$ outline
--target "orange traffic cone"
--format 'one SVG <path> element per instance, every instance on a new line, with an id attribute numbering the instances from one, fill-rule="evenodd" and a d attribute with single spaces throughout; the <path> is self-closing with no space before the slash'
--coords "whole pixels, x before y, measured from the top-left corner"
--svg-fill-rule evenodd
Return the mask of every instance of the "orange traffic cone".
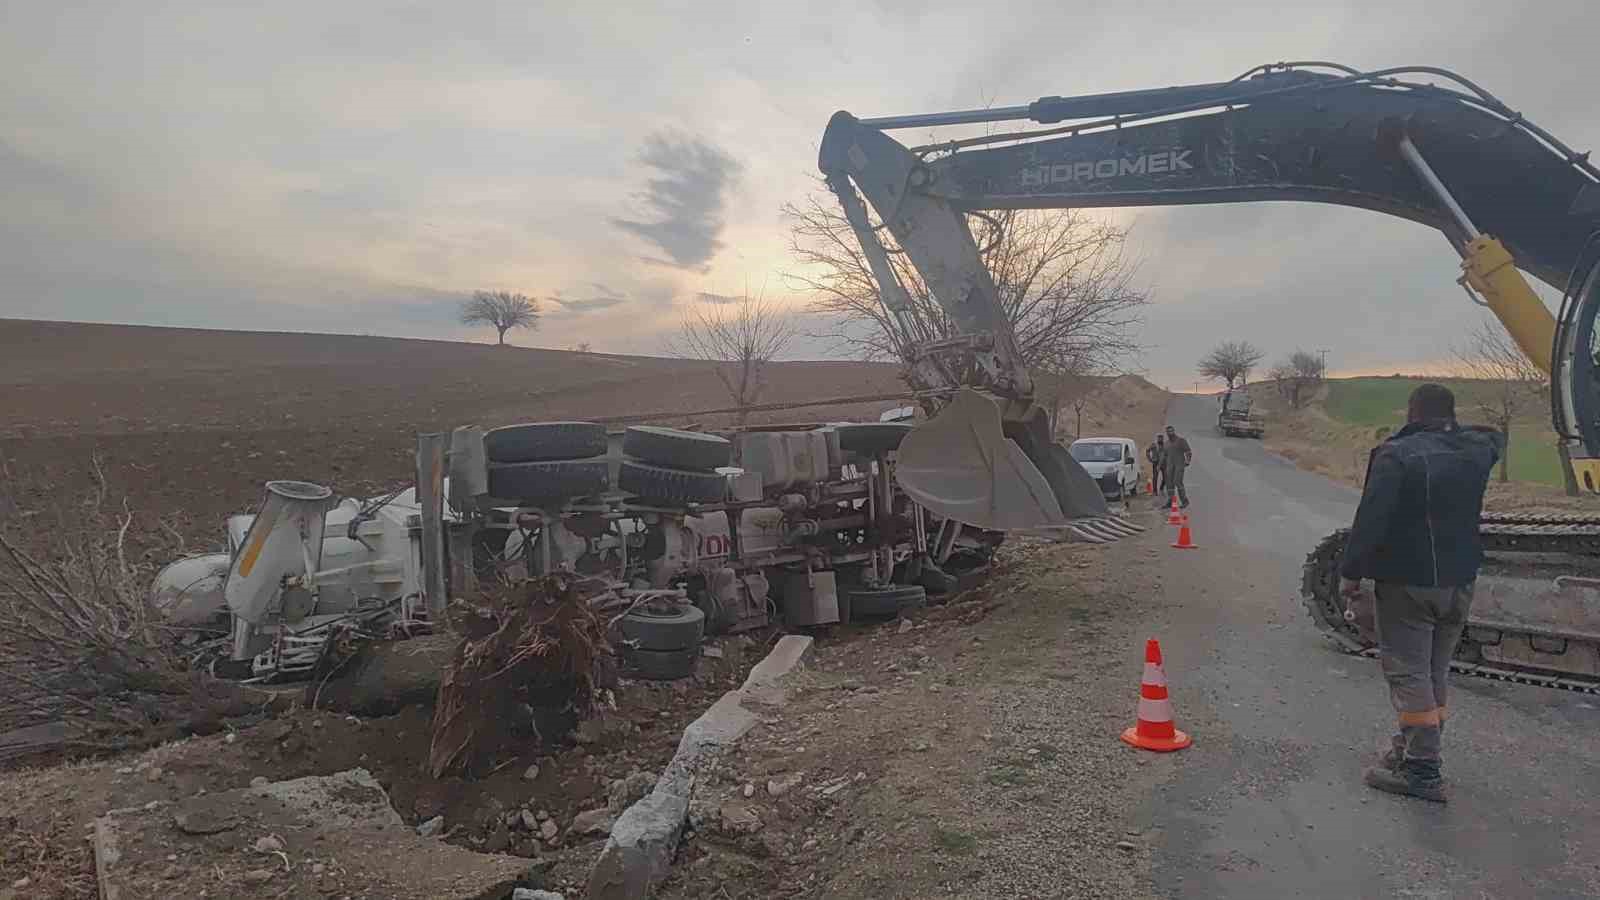
<path id="1" fill-rule="evenodd" d="M 1171 498 L 1170 510 L 1167 524 L 1176 526 L 1184 523 L 1186 519 L 1183 513 L 1181 513 L 1176 495 Z"/>
<path id="2" fill-rule="evenodd" d="M 1176 729 L 1173 720 L 1158 640 L 1149 639 L 1146 646 L 1144 671 L 1141 683 L 1141 695 L 1138 707 L 1136 726 L 1125 730 L 1120 736 L 1123 741 L 1135 747 L 1160 752 L 1171 752 L 1190 746 L 1192 741 L 1188 734 Z"/>
<path id="3" fill-rule="evenodd" d="M 1195 549 L 1199 546 L 1192 542 L 1190 527 L 1186 519 L 1181 525 L 1179 532 L 1177 541 L 1170 546 L 1180 549 Z"/>

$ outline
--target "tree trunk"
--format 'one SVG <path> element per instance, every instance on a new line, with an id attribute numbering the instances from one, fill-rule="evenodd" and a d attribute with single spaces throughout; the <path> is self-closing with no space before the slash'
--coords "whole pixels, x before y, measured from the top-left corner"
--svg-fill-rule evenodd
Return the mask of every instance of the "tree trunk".
<path id="1" fill-rule="evenodd" d="M 1075 412 L 1076 416 L 1075 421 L 1075 426 L 1074 439 L 1082 438 L 1082 429 L 1081 425 L 1082 417 L 1082 407 L 1075 407 Z"/>
<path id="2" fill-rule="evenodd" d="M 1500 463 L 1499 480 L 1502 484 L 1508 483 L 1509 479 L 1508 473 L 1510 440 L 1510 427 L 1509 422 L 1502 421 L 1501 425 L 1501 429 L 1505 442 L 1505 446 Z"/>
<path id="3" fill-rule="evenodd" d="M 498 346 L 505 346 L 505 335 L 508 328 L 498 328 Z"/>

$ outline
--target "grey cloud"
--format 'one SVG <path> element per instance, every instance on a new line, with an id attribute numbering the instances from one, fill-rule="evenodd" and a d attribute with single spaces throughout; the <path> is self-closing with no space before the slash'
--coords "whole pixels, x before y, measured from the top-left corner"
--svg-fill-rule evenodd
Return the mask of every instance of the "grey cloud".
<path id="1" fill-rule="evenodd" d="M 719 305 L 730 305 L 740 302 L 743 298 L 733 295 L 728 295 L 706 292 L 701 292 L 696 295 L 699 301 Z"/>
<path id="2" fill-rule="evenodd" d="M 742 166 L 723 150 L 703 140 L 674 132 L 661 132 L 648 136 L 637 160 L 655 173 L 639 197 L 651 216 L 650 222 L 613 217 L 612 224 L 657 246 L 677 267 L 701 271 L 722 246 L 719 238 L 724 226 L 723 214 L 728 198 L 742 171 Z"/>
<path id="3" fill-rule="evenodd" d="M 600 282 L 589 282 L 587 295 L 576 297 L 567 296 L 568 292 L 559 290 L 545 299 L 555 307 L 554 313 L 560 315 L 579 315 L 598 311 L 618 306 L 628 302 L 629 298 L 626 294 Z"/>
<path id="4" fill-rule="evenodd" d="M 562 312 L 572 314 L 579 314 L 601 310 L 617 306 L 627 302 L 627 298 L 623 296 L 601 296 L 571 299 L 549 298 Z"/>

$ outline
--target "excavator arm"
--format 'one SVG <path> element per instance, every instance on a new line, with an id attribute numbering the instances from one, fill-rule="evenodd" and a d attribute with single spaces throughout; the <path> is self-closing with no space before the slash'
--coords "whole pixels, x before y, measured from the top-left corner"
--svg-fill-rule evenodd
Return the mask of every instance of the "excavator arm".
<path id="1" fill-rule="evenodd" d="M 1260 66 L 1228 82 L 1077 97 L 1045 97 L 1026 106 L 876 119 L 835 113 L 822 140 L 818 164 L 861 242 L 892 320 L 905 322 L 906 295 L 862 198 L 961 334 L 921 344 L 907 322 L 901 338 L 919 378 L 927 383 L 962 389 L 946 411 L 908 438 L 901 451 L 900 480 L 913 496 L 936 511 L 984 527 L 1058 527 L 1079 517 L 1104 514 L 1104 503 L 1092 481 L 1050 437 L 996 290 L 965 221 L 984 210 L 1110 207 L 1279 201 L 1323 202 L 1369 209 L 1436 227 L 1464 259 L 1460 282 L 1496 315 L 1527 355 L 1553 377 L 1552 417 L 1583 484 L 1600 490 L 1600 395 L 1595 372 L 1596 258 L 1600 256 L 1600 174 L 1586 159 L 1472 83 L 1447 71 L 1422 67 L 1363 72 L 1329 63 Z M 1056 127 L 1009 131 L 908 148 L 885 133 L 897 129 L 986 124 L 1025 120 Z M 1523 277 L 1519 267 L 1565 293 L 1558 323 Z M 949 372 L 979 372 L 958 386 Z"/>

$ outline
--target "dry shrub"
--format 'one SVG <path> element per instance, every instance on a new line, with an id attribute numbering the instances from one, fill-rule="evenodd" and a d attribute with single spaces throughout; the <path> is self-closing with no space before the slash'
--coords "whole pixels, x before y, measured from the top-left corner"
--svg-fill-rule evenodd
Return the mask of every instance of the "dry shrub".
<path id="1" fill-rule="evenodd" d="M 0 816 L 0 873 L 4 873 L 0 896 L 6 896 L 7 887 L 17 891 L 11 896 L 35 898 L 39 900 L 66 900 L 70 898 L 93 898 L 99 896 L 94 864 L 88 842 L 83 839 L 81 822 L 69 813 L 57 812 L 39 828 L 24 828 L 14 816 Z M 27 880 L 24 888 L 13 887 L 23 879 Z"/>
<path id="2" fill-rule="evenodd" d="M 154 573 L 149 565 L 129 562 L 124 548 L 135 518 L 129 508 L 108 503 L 108 491 L 97 462 L 92 462 L 98 487 L 80 505 L 61 504 L 50 510 L 22 510 L 16 478 L 0 469 L 0 507 L 19 512 L 0 529 L 0 731 L 52 721 L 66 721 L 76 735 L 67 743 L 83 749 L 122 749 L 166 716 L 159 710 L 168 698 L 190 695 L 192 688 L 171 633 L 162 628 L 148 602 L 148 588 Z M 30 496 L 48 495 L 35 489 Z"/>
<path id="3" fill-rule="evenodd" d="M 470 770 L 493 755 L 509 741 L 512 721 L 545 711 L 557 712 L 557 720 L 573 723 L 593 709 L 610 655 L 605 623 L 589 605 L 597 584 L 574 576 L 559 574 L 497 586 L 486 591 L 476 604 L 457 600 L 450 612 L 451 621 L 464 636 L 440 684 L 435 707 L 428 769 L 435 778 L 451 770 Z"/>

